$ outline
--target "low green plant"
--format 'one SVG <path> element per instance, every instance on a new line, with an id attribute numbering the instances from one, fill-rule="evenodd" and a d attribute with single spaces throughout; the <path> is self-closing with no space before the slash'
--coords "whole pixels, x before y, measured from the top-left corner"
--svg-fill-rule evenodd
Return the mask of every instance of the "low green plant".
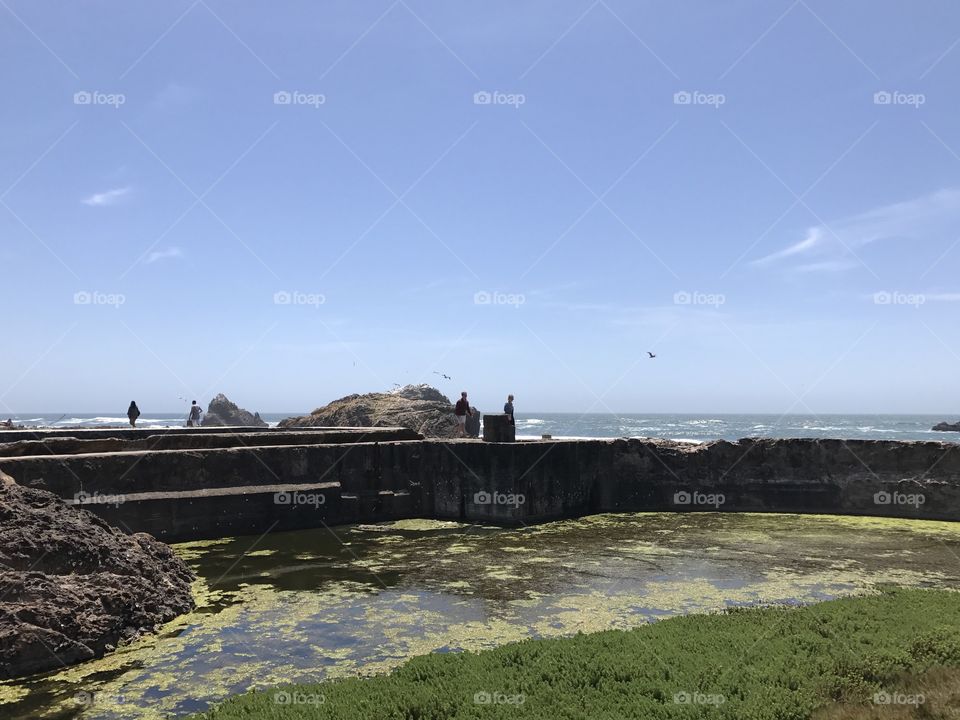
<path id="1" fill-rule="evenodd" d="M 285 687 L 235 696 L 202 716 L 207 720 L 314 718 L 429 720 L 481 718 L 604 719 L 728 718 L 732 720 L 802 720 L 829 703 L 869 704 L 872 698 L 906 673 L 960 665 L 960 594 L 952 591 L 891 589 L 878 595 L 830 601 L 806 607 L 738 609 L 715 615 L 693 615 L 664 620 L 629 631 L 611 631 L 552 640 L 530 640 L 479 653 L 435 654 L 415 658 L 388 675 Z"/>

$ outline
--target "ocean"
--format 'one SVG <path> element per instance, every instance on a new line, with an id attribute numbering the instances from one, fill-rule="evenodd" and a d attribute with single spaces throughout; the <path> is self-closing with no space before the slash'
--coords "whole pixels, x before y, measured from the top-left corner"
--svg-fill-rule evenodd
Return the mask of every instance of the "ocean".
<path id="1" fill-rule="evenodd" d="M 639 414 L 517 413 L 517 438 L 540 438 L 544 433 L 556 437 L 606 438 L 623 437 L 651 437 L 698 442 L 720 439 L 733 440 L 746 437 L 792 437 L 817 438 L 960 441 L 960 433 L 935 432 L 930 429 L 940 421 L 954 422 L 958 418 L 929 415 L 835 415 L 709 414 Z M 127 425 L 126 416 L 107 413 L 23 413 L 12 418 L 15 422 L 29 427 L 46 426 L 61 428 Z M 138 427 L 175 427 L 185 425 L 185 413 L 145 413 L 138 421 Z M 306 413 L 287 412 L 283 413 L 261 413 L 261 417 L 271 426 L 288 417 Z"/>

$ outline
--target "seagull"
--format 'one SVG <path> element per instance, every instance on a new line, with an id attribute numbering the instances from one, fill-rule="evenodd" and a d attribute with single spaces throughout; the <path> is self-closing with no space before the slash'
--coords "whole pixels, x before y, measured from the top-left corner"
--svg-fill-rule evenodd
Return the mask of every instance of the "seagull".
<path id="1" fill-rule="evenodd" d="M 647 351 L 647 353 L 649 357 L 649 359 L 652 359 L 656 357 L 657 356 L 653 353 L 649 351 Z"/>
<path id="2" fill-rule="evenodd" d="M 437 374 L 440 375 L 445 379 L 450 380 L 451 378 L 450 376 L 437 371 L 434 371 L 433 374 Z"/>

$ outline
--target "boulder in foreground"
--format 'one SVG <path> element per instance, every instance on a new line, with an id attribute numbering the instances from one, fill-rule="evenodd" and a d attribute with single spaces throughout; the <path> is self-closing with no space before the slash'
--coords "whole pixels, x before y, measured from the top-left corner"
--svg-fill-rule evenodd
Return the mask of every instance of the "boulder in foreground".
<path id="1" fill-rule="evenodd" d="M 168 546 L 143 533 L 128 535 L 88 512 L 68 505 L 50 492 L 22 487 L 0 472 L 0 680 L 56 669 L 102 655 L 195 607 L 190 588 L 194 575 Z"/>
<path id="2" fill-rule="evenodd" d="M 267 423 L 261 419 L 258 413 L 252 413 L 239 407 L 228 399 L 224 394 L 220 393 L 210 401 L 208 409 L 201 422 L 202 426 L 244 426 L 267 427 Z"/>
<path id="3" fill-rule="evenodd" d="M 313 411 L 310 415 L 285 419 L 279 423 L 279 427 L 405 427 L 428 437 L 450 438 L 456 436 L 456 429 L 453 413 L 453 403 L 437 389 L 425 384 L 406 386 L 393 391 L 349 395 Z"/>

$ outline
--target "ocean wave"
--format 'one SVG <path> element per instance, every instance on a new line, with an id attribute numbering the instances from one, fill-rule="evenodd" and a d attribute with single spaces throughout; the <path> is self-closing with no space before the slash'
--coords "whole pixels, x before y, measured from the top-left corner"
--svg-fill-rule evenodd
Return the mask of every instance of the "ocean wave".
<path id="1" fill-rule="evenodd" d="M 56 421 L 40 418 L 37 422 L 50 422 L 52 427 L 65 426 L 83 426 L 87 425 L 91 426 L 108 425 L 128 425 L 129 421 L 127 417 L 119 417 L 98 416 L 82 418 L 74 417 Z M 137 421 L 139 426 L 162 427 L 172 425 L 177 425 L 184 424 L 185 420 L 177 418 L 172 419 L 168 418 L 163 419 L 159 418 L 148 418 L 140 417 Z"/>

